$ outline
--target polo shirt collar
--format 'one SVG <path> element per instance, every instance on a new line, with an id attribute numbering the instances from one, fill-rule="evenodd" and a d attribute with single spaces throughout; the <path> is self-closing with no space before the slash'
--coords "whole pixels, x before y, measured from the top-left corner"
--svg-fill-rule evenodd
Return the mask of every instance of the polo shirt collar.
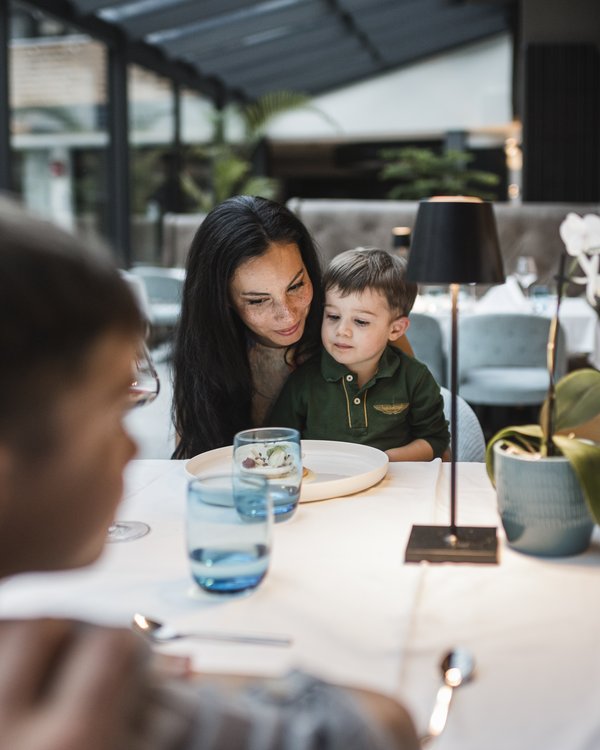
<path id="1" fill-rule="evenodd" d="M 352 373 L 345 365 L 338 363 L 323 347 L 321 357 L 321 373 L 324 379 L 329 382 L 336 382 Z M 378 369 L 375 375 L 365 386 L 369 386 L 378 379 L 393 376 L 400 365 L 401 360 L 388 345 L 384 351 L 379 363 Z"/>

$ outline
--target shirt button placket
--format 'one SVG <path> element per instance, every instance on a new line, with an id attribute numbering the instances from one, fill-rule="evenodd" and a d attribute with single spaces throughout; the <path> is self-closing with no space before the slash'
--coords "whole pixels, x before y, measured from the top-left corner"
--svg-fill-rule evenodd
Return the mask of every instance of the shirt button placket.
<path id="1" fill-rule="evenodd" d="M 363 401 L 364 395 L 362 397 L 358 395 L 358 384 L 352 375 L 347 375 L 346 380 L 352 382 L 354 393 L 351 397 L 352 427 L 359 429 L 363 429 L 366 427 Z"/>

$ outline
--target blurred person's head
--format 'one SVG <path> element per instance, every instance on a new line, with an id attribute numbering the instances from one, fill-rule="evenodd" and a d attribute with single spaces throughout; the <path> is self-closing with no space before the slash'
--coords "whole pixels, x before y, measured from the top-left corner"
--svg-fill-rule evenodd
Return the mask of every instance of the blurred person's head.
<path id="1" fill-rule="evenodd" d="M 144 326 L 133 295 L 104 252 L 90 247 L 64 231 L 21 210 L 14 203 L 0 199 L 0 576 L 25 570 L 71 567 L 88 563 L 99 555 L 121 494 L 123 468 L 135 452 L 135 445 L 121 425 L 127 406 L 135 352 Z"/>

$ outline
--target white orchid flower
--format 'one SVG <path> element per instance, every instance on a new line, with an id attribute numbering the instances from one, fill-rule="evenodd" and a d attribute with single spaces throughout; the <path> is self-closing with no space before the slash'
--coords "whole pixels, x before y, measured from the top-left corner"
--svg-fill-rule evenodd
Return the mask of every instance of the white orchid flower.
<path id="1" fill-rule="evenodd" d="M 572 276 L 570 281 L 586 286 L 586 297 L 589 303 L 595 307 L 600 293 L 600 279 L 599 275 L 600 265 L 600 216 L 596 214 L 587 214 L 582 217 L 574 213 L 569 213 L 560 226 L 559 232 L 569 254 L 576 259 L 583 276 Z"/>
<path id="2" fill-rule="evenodd" d="M 560 226 L 559 232 L 569 254 L 574 257 L 579 257 L 582 253 L 594 250 L 599 252 L 600 248 L 600 216 L 595 214 L 587 214 L 583 217 L 570 212 Z"/>
<path id="3" fill-rule="evenodd" d="M 596 214 L 586 214 L 583 218 L 586 227 L 587 235 L 587 251 L 596 253 L 600 252 L 600 216 Z"/>
<path id="4" fill-rule="evenodd" d="M 586 225 L 583 218 L 576 213 L 570 212 L 560 225 L 559 232 L 569 255 L 576 257 L 580 255 L 585 249 L 586 241 Z"/>

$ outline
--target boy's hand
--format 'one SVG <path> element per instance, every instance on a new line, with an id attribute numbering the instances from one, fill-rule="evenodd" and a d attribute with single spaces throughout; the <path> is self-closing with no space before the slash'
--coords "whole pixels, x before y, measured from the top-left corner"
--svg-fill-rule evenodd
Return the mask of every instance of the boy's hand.
<path id="1" fill-rule="evenodd" d="M 433 460 L 434 456 L 433 450 L 429 442 L 423 439 L 417 439 L 403 446 L 385 451 L 388 456 L 390 462 L 406 461 L 410 462 L 429 461 Z"/>

